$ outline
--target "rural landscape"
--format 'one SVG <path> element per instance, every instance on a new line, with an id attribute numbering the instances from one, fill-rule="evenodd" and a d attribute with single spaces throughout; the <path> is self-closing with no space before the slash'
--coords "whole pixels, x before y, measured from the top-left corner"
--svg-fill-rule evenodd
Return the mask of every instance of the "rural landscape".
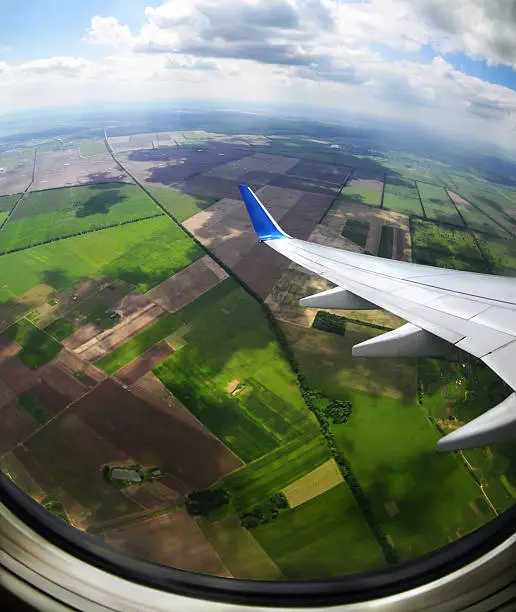
<path id="1" fill-rule="evenodd" d="M 484 525 L 516 502 L 516 446 L 505 444 L 446 454 L 435 453 L 436 440 L 477 416 L 509 394 L 503 382 L 484 365 L 465 353 L 456 361 L 351 358 L 351 346 L 404 323 L 385 311 L 322 311 L 299 308 L 298 299 L 331 287 L 258 242 L 238 192 L 238 183 L 248 183 L 286 231 L 298 238 L 385 258 L 491 274 L 516 276 L 516 161 L 501 153 L 479 150 L 418 131 L 324 123 L 257 113 L 193 110 L 187 113 L 167 112 L 94 114 L 47 128 L 35 124 L 0 139 L 0 467 L 23 491 L 70 525 L 128 553 L 176 568 L 224 577 L 263 580 L 298 580 L 333 577 L 381 568 L 429 553 Z"/>

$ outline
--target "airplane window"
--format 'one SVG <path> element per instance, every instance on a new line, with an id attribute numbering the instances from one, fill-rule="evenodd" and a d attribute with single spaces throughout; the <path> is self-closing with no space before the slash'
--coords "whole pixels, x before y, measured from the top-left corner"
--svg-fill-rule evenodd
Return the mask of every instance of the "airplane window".
<path id="1" fill-rule="evenodd" d="M 342 577 L 395 567 L 442 549 L 504 516 L 516 500 L 516 378 L 513 365 L 516 352 L 516 58 L 515 17 L 503 2 L 450 1 L 444 14 L 440 2 L 302 0 L 220 0 L 54 3 L 37 0 L 29 15 L 12 1 L 0 9 L 0 469 L 17 487 L 66 524 L 136 558 L 202 575 L 257 581 L 302 581 Z"/>

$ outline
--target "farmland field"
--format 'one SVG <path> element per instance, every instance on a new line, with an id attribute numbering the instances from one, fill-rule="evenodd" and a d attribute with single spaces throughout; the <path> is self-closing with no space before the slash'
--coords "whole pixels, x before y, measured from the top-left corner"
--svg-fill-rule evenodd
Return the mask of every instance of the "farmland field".
<path id="1" fill-rule="evenodd" d="M 286 487 L 283 491 L 291 508 L 298 506 L 321 494 L 343 482 L 343 478 L 339 468 L 334 459 L 330 459 L 307 474 Z"/>
<path id="2" fill-rule="evenodd" d="M 251 531 L 253 535 L 287 578 L 298 579 L 339 576 L 356 572 L 358 567 L 363 571 L 370 569 L 377 569 L 384 564 L 382 552 L 357 506 L 347 485 L 342 483 L 323 494 L 289 511 L 280 513 L 277 519 L 266 525 L 259 526 Z"/>
<path id="3" fill-rule="evenodd" d="M 203 252 L 167 217 L 159 217 L 120 227 L 110 228 L 105 230 L 36 247 L 31 250 L 5 255 L 0 259 L 0 303 L 21 295 L 43 282 L 57 289 L 69 288 L 85 276 L 105 275 L 124 280 L 135 285 L 142 291 L 146 291 L 172 274 L 199 258 Z"/>
<path id="4" fill-rule="evenodd" d="M 0 251 L 3 252 L 26 247 L 73 234 L 77 234 L 162 213 L 152 200 L 137 187 L 129 185 L 109 183 L 101 185 L 74 187 L 29 193 L 22 198 L 15 211 L 0 233 Z"/>
<path id="5" fill-rule="evenodd" d="M 469 229 L 497 236 L 507 237 L 506 233 L 493 219 L 488 217 L 480 208 L 473 205 L 465 195 L 471 193 L 466 181 L 461 182 L 456 177 L 454 182 L 460 187 L 448 192 L 450 196 L 456 204 L 460 211 Z"/>
<path id="6" fill-rule="evenodd" d="M 147 185 L 146 188 L 160 203 L 168 212 L 170 212 L 180 223 L 215 203 L 218 199 L 211 197 L 193 196 L 173 188 L 156 187 Z"/>
<path id="7" fill-rule="evenodd" d="M 270 559 L 250 532 L 241 526 L 238 517 L 232 516 L 215 523 L 203 520 L 200 524 L 200 528 L 223 562 L 235 578 L 247 579 L 276 580 L 282 579 L 283 575 L 274 563 Z"/>
<path id="8" fill-rule="evenodd" d="M 6 330 L 6 334 L 22 346 L 22 350 L 17 354 L 17 358 L 19 359 L 32 369 L 37 369 L 57 356 L 61 349 L 61 345 L 53 338 L 45 332 L 36 327 L 26 319 L 21 319 L 17 323 Z"/>
<path id="9" fill-rule="evenodd" d="M 21 194 L 15 194 L 17 195 L 0 196 L 0 215 L 4 213 L 8 213 L 12 208 Z"/>
<path id="10" fill-rule="evenodd" d="M 354 408 L 347 424 L 332 426 L 338 446 L 352 464 L 354 473 L 369 499 L 385 533 L 391 537 L 395 548 L 403 560 L 439 547 L 476 528 L 492 517 L 488 510 L 484 516 L 475 514 L 469 506 L 481 497 L 481 492 L 473 478 L 455 455 L 435 453 L 435 444 L 439 436 L 415 400 L 405 402 L 384 397 L 380 398 L 357 391 L 349 391 L 348 397 Z"/>
<path id="11" fill-rule="evenodd" d="M 344 204 L 361 204 L 378 207 L 380 206 L 381 202 L 383 182 L 376 180 L 356 179 L 352 179 L 342 190 L 338 198 L 333 206 L 333 210 Z"/>
<path id="12" fill-rule="evenodd" d="M 92 155 L 101 154 L 106 152 L 106 148 L 105 144 L 103 140 L 92 140 L 88 141 L 81 142 L 80 147 L 80 152 L 82 156 L 87 156 Z"/>
<path id="13" fill-rule="evenodd" d="M 428 218 L 448 223 L 462 227 L 464 227 L 464 224 L 454 205 L 443 187 L 422 182 L 418 182 L 418 187 L 421 197 L 426 215 Z"/>
<path id="14" fill-rule="evenodd" d="M 482 262 L 483 257 L 470 233 L 464 230 L 456 229 L 417 219 L 412 219 L 412 245 L 417 255 L 418 249 L 425 249 L 457 258 Z"/>
<path id="15" fill-rule="evenodd" d="M 217 481 L 216 486 L 224 487 L 230 494 L 233 508 L 239 513 L 243 512 L 262 502 L 308 473 L 329 459 L 327 447 L 323 438 L 313 435 L 304 435 L 297 438 L 266 455 L 249 463 L 243 467 Z M 232 507 L 228 507 L 224 510 L 228 514 L 232 513 Z"/>
<path id="16" fill-rule="evenodd" d="M 385 182 L 383 208 L 410 215 L 423 216 L 423 211 L 420 202 L 417 190 L 413 181 L 407 180 L 400 178 L 387 176 Z"/>
<path id="17" fill-rule="evenodd" d="M 493 273 L 496 274 L 514 276 L 516 273 L 516 244 L 509 240 L 481 234 L 477 232 L 475 234 L 479 242 L 480 249 L 484 252 L 491 264 Z"/>

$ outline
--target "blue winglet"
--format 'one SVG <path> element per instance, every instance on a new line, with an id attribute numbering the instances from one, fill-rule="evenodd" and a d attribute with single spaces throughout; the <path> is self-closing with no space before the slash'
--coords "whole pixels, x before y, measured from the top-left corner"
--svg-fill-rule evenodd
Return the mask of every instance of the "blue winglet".
<path id="1" fill-rule="evenodd" d="M 253 192 L 248 185 L 240 184 L 239 187 L 241 194 L 249 215 L 255 231 L 261 241 L 273 240 L 291 237 L 283 231 Z"/>

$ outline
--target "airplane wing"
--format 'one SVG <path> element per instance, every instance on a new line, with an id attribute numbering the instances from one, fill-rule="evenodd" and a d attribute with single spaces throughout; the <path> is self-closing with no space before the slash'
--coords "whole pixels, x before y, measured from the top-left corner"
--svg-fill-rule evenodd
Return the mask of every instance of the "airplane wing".
<path id="1" fill-rule="evenodd" d="M 433 267 L 386 259 L 325 246 L 293 238 L 284 232 L 248 186 L 240 185 L 240 190 L 254 228 L 260 240 L 289 259 L 335 284 L 337 288 L 301 299 L 300 306 L 336 309 L 385 309 L 409 322 L 404 326 L 354 346 L 352 355 L 367 357 L 433 357 L 446 356 L 456 347 L 482 360 L 512 388 L 516 390 L 516 279 Z M 438 451 L 452 451 L 480 446 L 516 438 L 516 393 L 512 393 L 506 400 L 464 426 L 441 439 L 436 446 Z"/>

